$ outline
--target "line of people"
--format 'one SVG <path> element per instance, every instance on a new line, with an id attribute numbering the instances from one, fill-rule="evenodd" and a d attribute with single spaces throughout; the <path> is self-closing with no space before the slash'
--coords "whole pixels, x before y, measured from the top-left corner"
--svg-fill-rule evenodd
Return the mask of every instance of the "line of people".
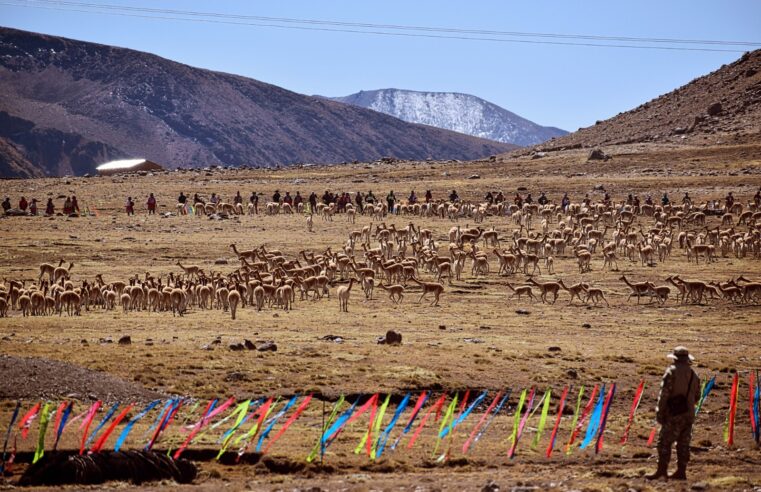
<path id="1" fill-rule="evenodd" d="M 370 190 L 366 193 L 356 192 L 353 197 L 348 192 L 334 193 L 327 189 L 319 199 L 314 191 L 305 199 L 298 190 L 293 196 L 288 190 L 283 194 L 276 189 L 271 198 L 273 203 L 286 204 L 297 207 L 304 202 L 307 212 L 313 213 L 316 209 L 319 200 L 325 205 L 335 204 L 337 213 L 345 212 L 347 204 L 354 204 L 361 214 L 366 206 L 378 204 L 379 200 Z M 488 191 L 483 199 L 490 205 L 503 203 L 507 200 L 501 191 L 496 192 Z M 531 193 L 516 193 L 512 202 L 520 208 L 525 204 L 532 204 L 534 200 Z M 64 214 L 79 213 L 76 197 L 68 197 L 64 206 Z M 389 211 L 395 211 L 398 200 L 393 190 L 384 197 Z M 18 208 L 26 212 L 28 205 L 32 214 L 36 215 L 37 201 L 33 199 L 30 205 L 23 196 Z M 157 199 L 151 192 L 146 203 L 148 214 L 155 214 L 157 209 Z M 252 191 L 248 201 L 253 207 L 254 214 L 258 214 L 260 194 Z M 638 210 L 642 204 L 638 195 L 629 194 L 625 202 Z M 128 196 L 125 206 L 128 215 L 135 215 L 135 204 L 133 198 Z M 566 211 L 572 201 L 567 192 L 562 195 L 560 206 Z M 192 199 L 192 206 L 205 205 L 207 201 L 196 192 Z M 545 205 L 551 202 L 545 192 L 541 192 L 536 202 L 540 205 Z M 407 198 L 407 204 L 415 204 L 420 202 L 416 193 L 413 189 Z M 220 195 L 213 192 L 207 202 L 215 205 L 223 201 Z M 456 203 L 461 200 L 456 190 L 452 190 L 448 196 L 449 202 Z M 181 192 L 177 200 L 180 205 L 187 205 L 190 201 L 190 197 Z M 731 208 L 735 200 L 731 191 L 724 200 L 727 209 Z M 428 189 L 424 195 L 424 203 L 434 202 L 433 193 Z M 235 204 L 242 204 L 244 199 L 239 190 L 231 201 Z M 661 205 L 666 206 L 672 204 L 667 192 L 662 194 Z M 45 213 L 49 215 L 55 214 L 55 208 L 50 198 Z M 761 208 L 761 187 L 752 200 Z M 612 199 L 609 193 L 604 190 L 603 203 L 610 204 Z M 649 194 L 644 197 L 644 204 L 654 205 L 653 197 Z M 709 202 L 709 209 L 719 209 L 720 205 L 717 200 Z M 588 206 L 592 201 L 588 193 L 582 198 L 582 203 Z M 6 213 L 11 207 L 10 201 L 7 197 L 2 205 Z M 692 204 L 692 199 L 686 192 L 681 202 Z M 188 214 L 188 207 L 183 207 L 181 213 Z"/>
<path id="2" fill-rule="evenodd" d="M 39 215 L 38 200 L 33 197 L 30 202 L 25 196 L 22 196 L 19 201 L 16 213 L 20 215 Z M 81 214 L 80 209 L 76 196 L 67 196 L 62 208 L 62 214 L 67 215 Z M 56 214 L 56 208 L 52 198 L 48 198 L 43 215 L 51 216 Z M 5 215 L 13 214 L 13 207 L 9 197 L 6 197 L 1 205 Z"/>

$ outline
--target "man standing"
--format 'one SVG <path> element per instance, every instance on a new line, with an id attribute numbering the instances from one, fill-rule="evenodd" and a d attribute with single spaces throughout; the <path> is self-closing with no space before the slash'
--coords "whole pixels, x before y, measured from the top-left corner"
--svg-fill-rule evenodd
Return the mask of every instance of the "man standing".
<path id="1" fill-rule="evenodd" d="M 310 207 L 309 211 L 310 215 L 312 215 L 317 212 L 316 211 L 317 201 L 317 196 L 315 192 L 311 192 L 311 193 L 308 199 Z"/>
<path id="2" fill-rule="evenodd" d="M 663 377 L 657 408 L 657 420 L 661 427 L 658 442 L 658 467 L 655 473 L 645 478 L 652 480 L 667 477 L 667 471 L 670 459 L 672 446 L 676 441 L 677 457 L 677 471 L 668 478 L 679 480 L 686 480 L 686 470 L 690 455 L 690 443 L 695 415 L 695 406 L 700 396 L 700 379 L 690 365 L 694 359 L 689 353 L 688 349 L 679 345 L 668 357 L 674 362 L 667 369 Z"/>
<path id="3" fill-rule="evenodd" d="M 150 193 L 149 198 L 148 196 L 147 204 L 148 214 L 150 215 L 155 214 L 156 210 L 156 206 L 157 204 L 156 199 L 153 193 Z"/>
<path id="4" fill-rule="evenodd" d="M 355 196 L 355 200 L 357 207 L 359 213 L 362 214 L 363 212 L 363 198 L 362 193 L 358 191 Z"/>
<path id="5" fill-rule="evenodd" d="M 250 197 L 249 200 L 250 204 L 253 205 L 254 209 L 254 213 L 258 215 L 258 204 L 259 198 L 258 200 L 258 195 L 256 192 L 252 192 Z"/>
<path id="6" fill-rule="evenodd" d="M 386 198 L 388 208 L 388 212 L 389 214 L 393 214 L 394 213 L 396 198 L 392 189 L 388 194 Z"/>
<path id="7" fill-rule="evenodd" d="M 295 196 L 293 202 L 294 207 L 298 210 L 299 205 L 303 203 L 303 197 L 301 196 L 299 191 L 297 191 Z"/>
<path id="8" fill-rule="evenodd" d="M 730 212 L 732 207 L 733 207 L 734 202 L 734 198 L 732 192 L 729 192 L 725 199 L 726 208 L 726 212 Z"/>

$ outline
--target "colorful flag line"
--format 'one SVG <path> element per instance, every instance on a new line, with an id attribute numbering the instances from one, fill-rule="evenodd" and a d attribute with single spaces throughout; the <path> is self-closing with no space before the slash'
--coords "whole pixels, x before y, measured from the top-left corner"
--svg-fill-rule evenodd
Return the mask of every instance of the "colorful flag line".
<path id="1" fill-rule="evenodd" d="M 239 446 L 238 459 L 254 444 L 255 452 L 267 454 L 292 425 L 307 411 L 314 395 L 296 395 L 282 402 L 275 398 L 241 401 L 212 399 L 203 408 L 198 401 L 193 406 L 184 398 L 155 400 L 143 407 L 128 404 L 117 414 L 122 405 L 118 402 L 106 408 L 100 400 L 77 412 L 75 401 L 63 401 L 56 405 L 51 401 L 35 402 L 24 414 L 21 401 L 17 402 L 6 431 L 0 471 L 13 461 L 13 455 L 6 462 L 8 443 L 27 440 L 35 419 L 39 421 L 32 462 L 42 459 L 47 445 L 56 450 L 66 429 L 71 434 L 78 431 L 72 423 L 82 419 L 78 429 L 79 454 L 94 453 L 104 450 L 117 425 L 125 424 L 112 446 L 117 451 L 124 448 L 135 426 L 147 420 L 145 435 L 132 439 L 132 446 L 149 450 L 165 439 L 170 454 L 175 443 L 182 443 L 172 455 L 178 459 L 190 445 L 208 446 L 214 442 L 220 446 L 217 459 L 223 455 L 231 444 Z M 373 394 L 350 403 L 342 396 L 336 403 L 320 431 L 319 438 L 307 457 L 308 462 L 324 456 L 327 449 L 349 428 L 356 434 L 355 423 L 362 419 L 365 430 L 353 451 L 375 460 L 404 448 L 412 450 L 430 419 L 438 425 L 432 450 L 434 459 L 445 442 L 444 452 L 437 459 L 442 462 L 450 458 L 454 443 L 459 437 L 463 455 L 483 436 L 496 416 L 512 414 L 512 430 L 507 439 L 509 460 L 517 456 L 521 438 L 527 431 L 534 434 L 526 451 L 534 453 L 542 439 L 549 418 L 551 430 L 544 456 L 551 458 L 563 421 L 562 416 L 572 388 L 565 386 L 559 396 L 551 389 L 525 388 L 512 406 L 509 401 L 510 390 L 496 392 L 491 398 L 486 390 L 470 401 L 470 390 L 461 395 L 444 393 L 435 398 L 428 390 L 415 397 L 409 392 L 395 405 L 391 405 L 392 395 Z M 564 454 L 593 447 L 596 454 L 602 452 L 604 439 L 613 408 L 617 384 L 593 386 L 584 406 L 585 386 L 579 387 L 572 420 L 565 430 L 569 435 Z M 736 372 L 732 376 L 724 435 L 727 446 L 735 446 L 738 418 L 748 417 L 752 439 L 758 444 L 761 431 L 761 384 L 757 372 L 750 372 L 748 379 L 748 392 L 740 391 L 740 376 Z M 620 441 L 621 446 L 628 443 L 644 393 L 644 379 L 634 391 Z M 713 378 L 702 381 L 700 398 L 694 412 L 699 413 L 717 380 Z M 736 412 L 744 395 L 748 396 L 748 414 Z M 657 428 L 653 428 L 646 443 L 652 445 Z M 223 432 L 217 437 L 206 436 L 221 427 Z M 480 418 L 467 419 L 476 412 L 482 412 Z M 398 446 L 406 438 L 407 446 Z"/>

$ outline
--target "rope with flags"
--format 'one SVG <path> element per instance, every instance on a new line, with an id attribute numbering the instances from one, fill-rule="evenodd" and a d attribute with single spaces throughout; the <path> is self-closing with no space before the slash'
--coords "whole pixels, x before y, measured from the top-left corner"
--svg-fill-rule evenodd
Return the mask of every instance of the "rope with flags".
<path id="1" fill-rule="evenodd" d="M 113 447 L 116 452 L 123 449 L 129 441 L 143 441 L 138 447 L 151 451 L 165 435 L 171 455 L 172 443 L 183 442 L 173 455 L 177 459 L 195 441 L 209 443 L 209 439 L 199 439 L 206 434 L 218 432 L 213 439 L 219 446 L 217 460 L 223 455 L 231 444 L 239 445 L 238 461 L 253 443 L 255 452 L 267 453 L 294 427 L 301 428 L 301 420 L 312 418 L 315 412 L 311 403 L 315 394 L 295 395 L 282 402 L 274 397 L 236 401 L 231 397 L 219 405 L 220 399 L 210 400 L 198 417 L 199 402 L 188 409 L 183 409 L 187 399 L 178 397 L 151 401 L 133 416 L 134 403 L 127 405 L 116 415 L 121 406 L 118 401 L 106 408 L 99 399 L 76 416 L 74 400 L 34 402 L 26 412 L 22 412 L 22 402 L 16 402 L 5 434 L 2 469 L 6 468 L 6 456 L 14 429 L 24 441 L 30 433 L 33 421 L 39 420 L 32 460 L 36 463 L 45 456 L 46 443 L 53 449 L 75 442 L 80 455 L 89 447 L 92 454 L 102 451 L 110 436 L 121 423 L 126 422 Z M 404 449 L 411 450 L 424 433 L 432 439 L 432 459 L 440 463 L 450 459 L 457 430 L 462 430 L 471 414 L 481 413 L 464 435 L 462 454 L 468 454 L 509 402 L 510 391 L 499 391 L 487 400 L 488 391 L 481 390 L 476 398 L 470 399 L 471 391 L 433 395 L 430 391 L 406 392 L 391 413 L 391 394 L 359 396 L 348 406 L 344 395 L 339 397 L 324 424 L 319 427 L 320 435 L 307 457 L 309 463 L 320 456 L 350 428 L 354 436 L 361 431 L 361 438 L 354 448 L 354 454 L 365 454 L 371 460 L 380 460 L 389 449 L 396 450 L 402 439 L 412 434 Z M 513 422 L 509 432 L 507 459 L 514 459 L 521 439 L 526 434 L 532 434 L 527 451 L 536 451 L 540 443 L 547 442 L 540 454 L 551 459 L 559 434 L 567 432 L 566 455 L 574 448 L 585 450 L 592 447 L 595 454 L 602 453 L 606 430 L 620 405 L 614 403 L 618 385 L 614 382 L 597 386 L 586 396 L 584 386 L 579 388 L 571 422 L 564 424 L 563 419 L 571 387 L 565 385 L 558 399 L 552 398 L 553 388 L 547 388 L 540 397 L 536 387 L 524 388 L 514 408 L 505 412 Z M 736 432 L 738 425 L 749 425 L 751 438 L 758 444 L 761 428 L 761 386 L 757 371 L 748 373 L 748 391 L 740 391 L 740 373 L 733 373 L 729 394 L 729 411 L 726 415 L 724 436 L 727 446 L 736 446 L 741 435 Z M 636 387 L 626 413 L 614 419 L 622 431 L 620 443 L 626 445 L 632 442 L 637 412 L 644 398 L 645 381 L 641 380 Z M 708 396 L 716 386 L 716 376 L 702 381 L 700 397 L 695 406 L 696 416 L 706 403 Z M 646 439 L 642 437 L 639 445 L 652 445 L 657 426 Z M 350 427 L 365 414 L 364 431 Z M 748 413 L 737 411 L 748 397 Z M 435 429 L 425 429 L 430 420 L 439 423 Z M 139 426 L 144 437 L 131 437 Z M 75 433 L 76 439 L 62 440 L 65 435 Z M 105 413 L 95 426 L 99 411 Z M 549 438 L 545 431 L 552 421 Z M 577 444 L 577 438 L 583 431 L 583 438 Z"/>

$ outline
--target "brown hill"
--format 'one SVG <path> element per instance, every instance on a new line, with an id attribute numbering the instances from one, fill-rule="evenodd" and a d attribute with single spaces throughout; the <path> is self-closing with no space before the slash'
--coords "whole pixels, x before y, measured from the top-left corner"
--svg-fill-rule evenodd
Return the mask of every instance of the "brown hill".
<path id="1" fill-rule="evenodd" d="M 736 61 L 642 105 L 634 109 L 565 136 L 549 141 L 535 148 L 544 151 L 568 148 L 589 147 L 644 142 L 669 143 L 681 143 L 695 145 L 710 145 L 732 141 L 749 142 L 761 138 L 761 49 L 745 54 Z"/>
<path id="2" fill-rule="evenodd" d="M 167 166 L 246 165 L 270 166 L 300 162 L 335 162 L 376 159 L 385 155 L 408 159 L 471 159 L 512 150 L 515 146 L 472 137 L 427 126 L 412 124 L 373 111 L 296 93 L 252 79 L 190 67 L 146 53 L 0 27 L 0 174 L 8 176 L 54 175 L 91 172 L 96 164 L 117 157 L 144 157 Z"/>

